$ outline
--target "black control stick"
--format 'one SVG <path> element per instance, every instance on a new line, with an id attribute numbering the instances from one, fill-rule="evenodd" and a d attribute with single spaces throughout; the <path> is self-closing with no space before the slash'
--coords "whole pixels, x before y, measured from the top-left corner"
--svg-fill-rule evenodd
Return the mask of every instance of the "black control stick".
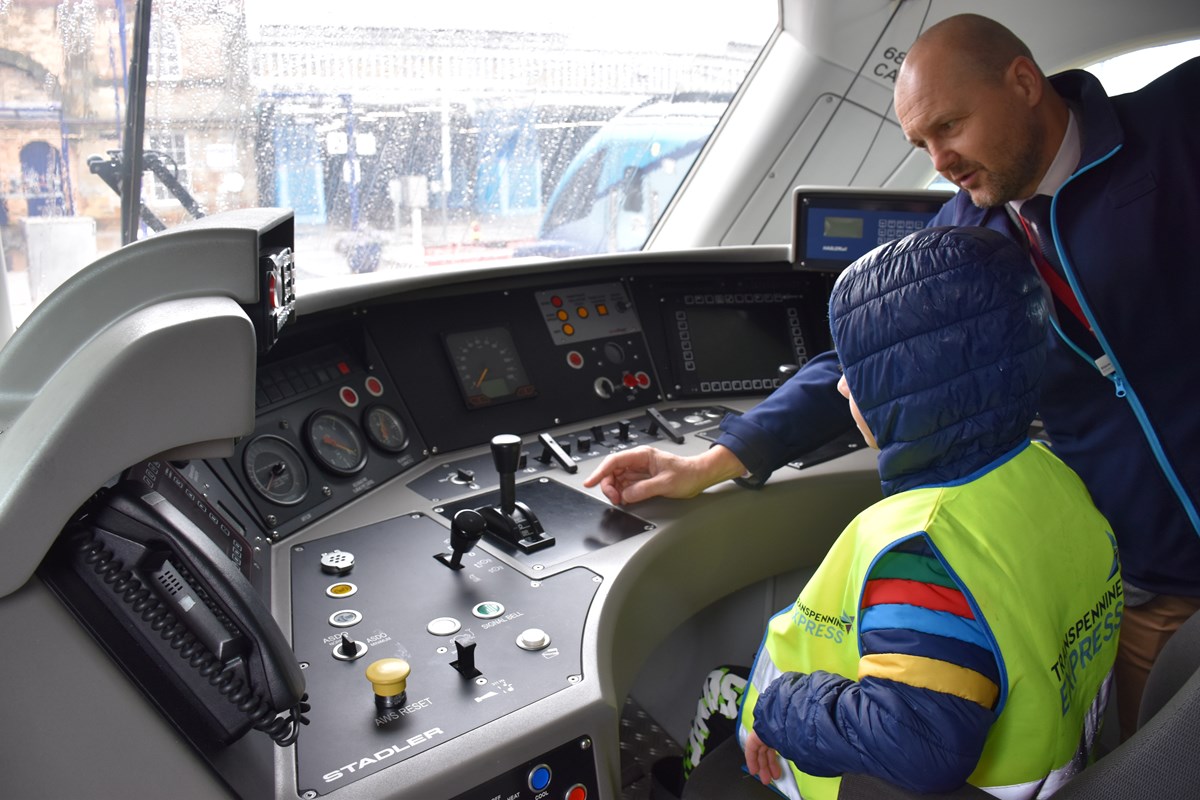
<path id="1" fill-rule="evenodd" d="M 515 506 L 515 473 L 518 467 L 521 447 L 521 438 L 511 434 L 501 434 L 494 437 L 491 441 L 491 448 L 493 461 L 499 475 L 500 493 L 500 510 L 503 515 L 512 516 Z"/>
<path id="2" fill-rule="evenodd" d="M 526 504 L 516 500 L 515 473 L 520 462 L 521 438 L 510 434 L 501 434 L 494 437 L 491 442 L 493 460 L 499 475 L 500 501 L 498 506 L 485 506 L 477 509 L 485 522 L 486 532 L 526 553 L 532 552 L 554 544 L 554 538 L 546 535 L 535 513 Z"/>
<path id="3" fill-rule="evenodd" d="M 485 529 L 486 525 L 483 517 L 479 512 L 472 509 L 462 509 L 455 514 L 451 522 L 450 544 L 453 552 L 449 558 L 445 553 L 439 553 L 435 557 L 451 569 L 458 570 L 463 568 L 461 562 L 463 554 L 470 550 L 480 539 Z"/>

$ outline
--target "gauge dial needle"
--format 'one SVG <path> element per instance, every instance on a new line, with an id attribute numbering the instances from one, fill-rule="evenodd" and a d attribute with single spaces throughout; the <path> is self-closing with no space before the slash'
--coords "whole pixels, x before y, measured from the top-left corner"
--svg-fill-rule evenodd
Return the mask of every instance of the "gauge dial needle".
<path id="1" fill-rule="evenodd" d="M 351 448 L 334 439 L 331 435 L 325 434 L 322 438 L 322 443 L 333 446 L 347 452 L 351 452 Z"/>
<path id="2" fill-rule="evenodd" d="M 276 478 L 282 476 L 287 470 L 286 464 L 279 462 L 270 466 L 269 475 L 270 475 L 265 488 L 269 491 L 272 487 Z"/>
<path id="3" fill-rule="evenodd" d="M 488 374 L 489 368 L 485 367 L 477 380 L 474 385 L 474 388 L 479 388 L 482 383 Z"/>

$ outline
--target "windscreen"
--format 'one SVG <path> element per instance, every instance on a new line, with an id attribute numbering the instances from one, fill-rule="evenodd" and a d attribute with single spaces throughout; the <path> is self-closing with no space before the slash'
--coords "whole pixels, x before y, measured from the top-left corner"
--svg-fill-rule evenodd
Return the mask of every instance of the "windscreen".
<path id="1" fill-rule="evenodd" d="M 274 205 L 295 210 L 298 281 L 413 268 L 451 269 L 470 262 L 640 249 L 778 23 L 777 0 L 722 2 L 617 0 L 585 10 L 543 0 L 512 3 L 472 0 L 434 4 L 281 0 L 154 0 L 149 15 L 139 239 L 214 211 Z M 136 0 L 9 0 L 0 4 L 6 59 L 0 60 L 0 170 L 4 245 L 14 325 L 72 272 L 122 244 L 120 188 L 125 181 L 128 109 L 136 98 Z"/>

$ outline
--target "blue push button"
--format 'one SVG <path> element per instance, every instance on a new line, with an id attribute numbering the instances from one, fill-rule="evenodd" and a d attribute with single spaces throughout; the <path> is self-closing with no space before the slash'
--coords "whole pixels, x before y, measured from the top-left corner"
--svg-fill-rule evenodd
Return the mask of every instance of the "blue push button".
<path id="1" fill-rule="evenodd" d="M 533 768 L 528 775 L 528 784 L 530 789 L 536 792 L 544 790 L 550 783 L 552 774 L 550 768 L 544 763 Z"/>

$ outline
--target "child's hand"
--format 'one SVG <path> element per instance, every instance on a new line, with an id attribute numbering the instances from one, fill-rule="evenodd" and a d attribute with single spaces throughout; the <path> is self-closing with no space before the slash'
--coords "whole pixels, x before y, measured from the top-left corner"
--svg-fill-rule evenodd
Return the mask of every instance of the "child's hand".
<path id="1" fill-rule="evenodd" d="M 783 776 L 777 752 L 763 743 L 755 732 L 750 731 L 746 741 L 745 750 L 746 765 L 751 775 L 758 778 L 765 786 Z"/>

